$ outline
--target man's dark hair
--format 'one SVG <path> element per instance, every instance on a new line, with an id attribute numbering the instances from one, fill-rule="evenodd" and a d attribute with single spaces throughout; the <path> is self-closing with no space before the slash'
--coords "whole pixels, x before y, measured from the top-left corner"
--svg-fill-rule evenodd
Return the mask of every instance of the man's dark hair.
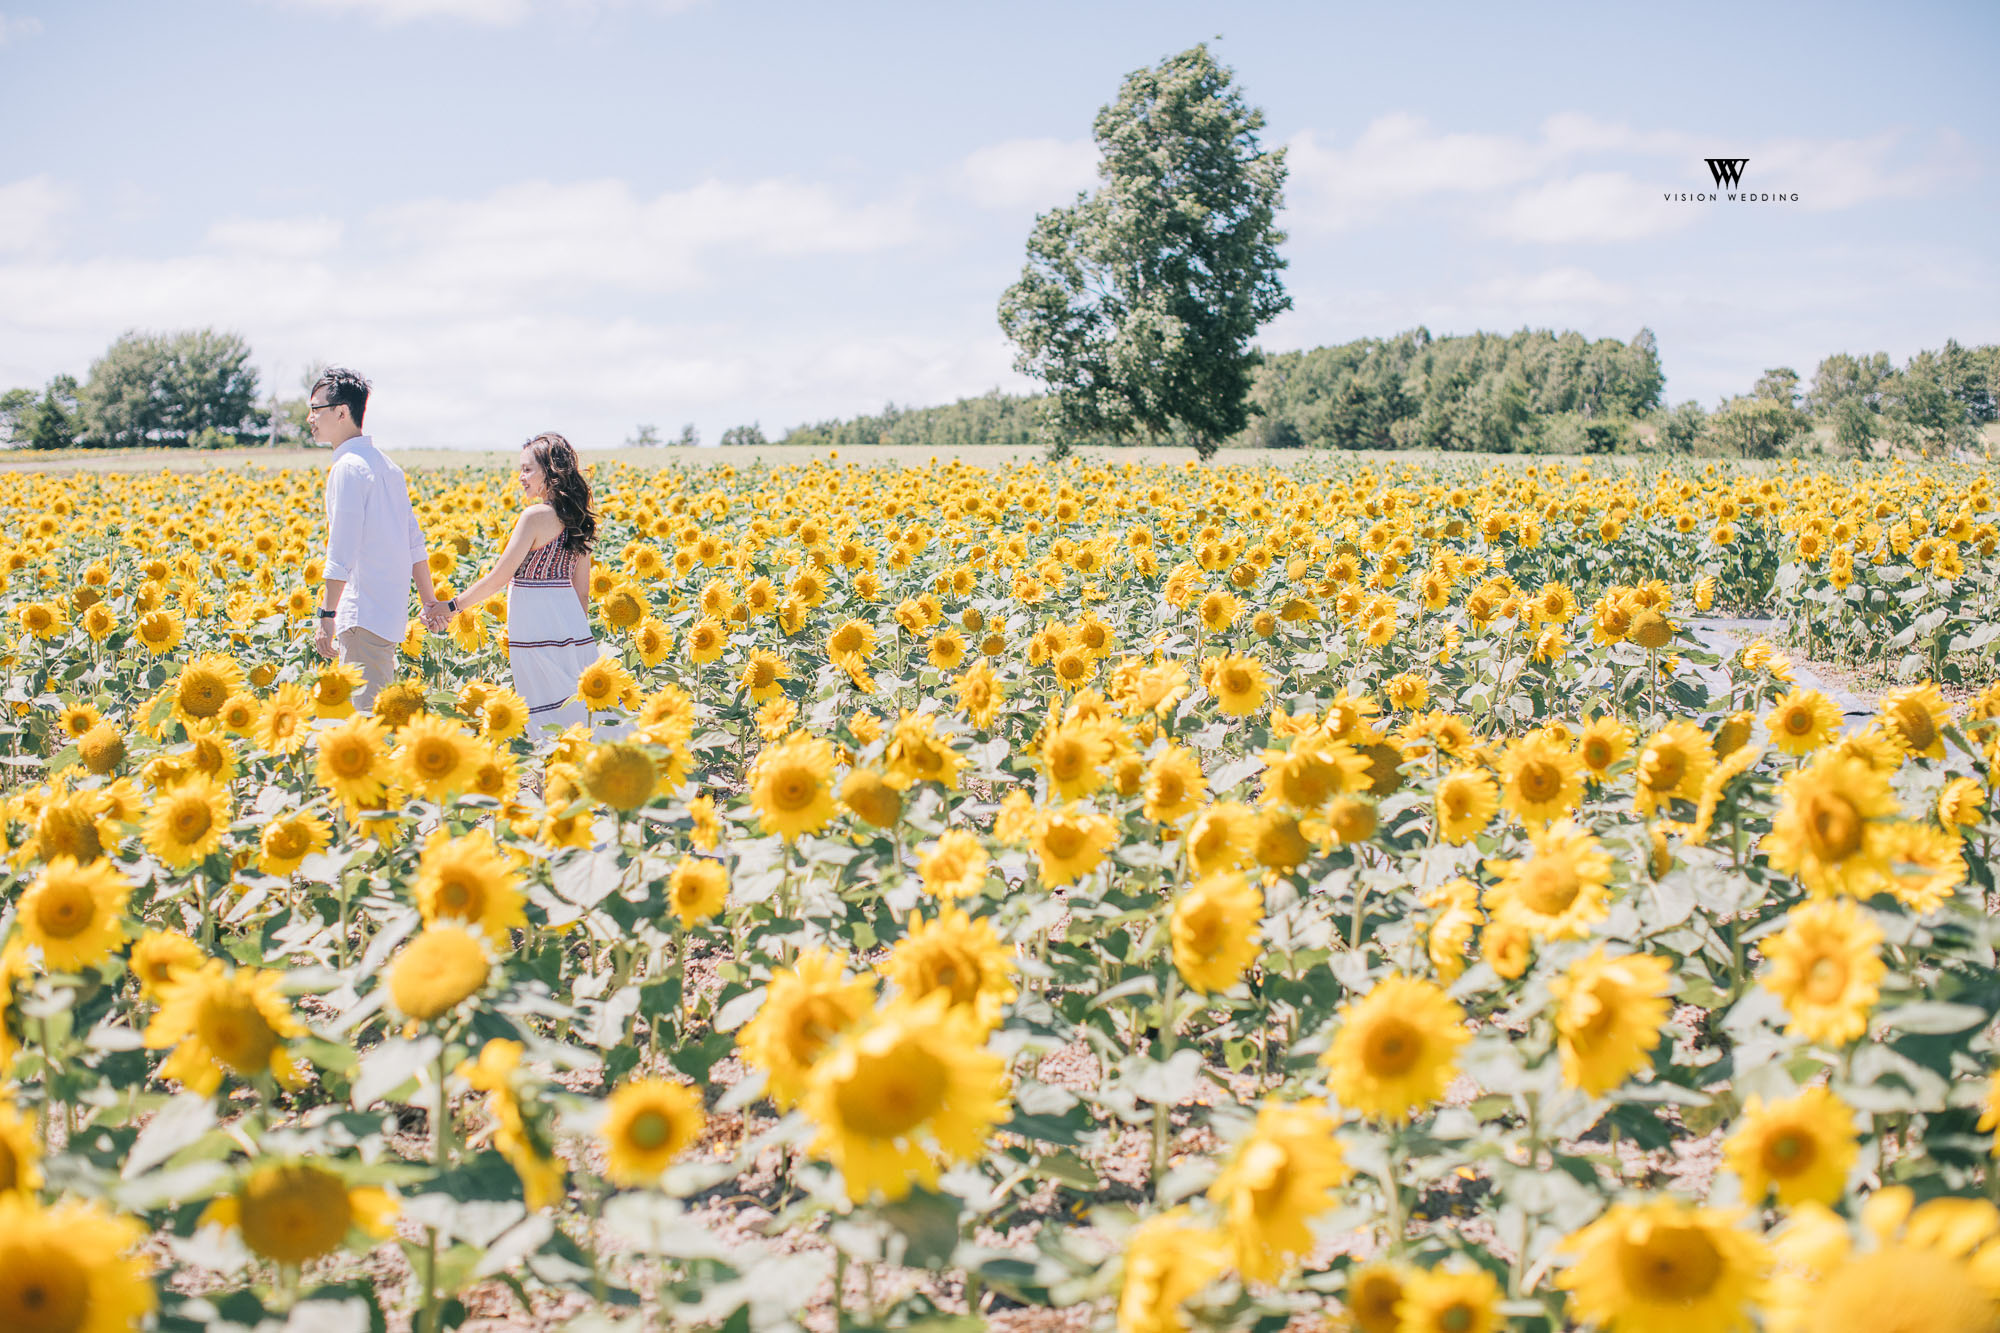
<path id="1" fill-rule="evenodd" d="M 371 387 L 370 382 L 357 371 L 341 367 L 328 367 L 314 384 L 312 394 L 316 397 L 324 392 L 323 402 L 329 406 L 343 405 L 347 406 L 357 429 L 362 425 Z"/>

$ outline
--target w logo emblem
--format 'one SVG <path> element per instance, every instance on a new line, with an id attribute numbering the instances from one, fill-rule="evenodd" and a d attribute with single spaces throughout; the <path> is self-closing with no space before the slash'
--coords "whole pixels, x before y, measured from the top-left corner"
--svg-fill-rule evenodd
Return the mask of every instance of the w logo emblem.
<path id="1" fill-rule="evenodd" d="M 1705 159 L 1711 171 L 1716 188 L 1720 189 L 1726 184 L 1732 188 L 1739 188 L 1747 159 Z"/>

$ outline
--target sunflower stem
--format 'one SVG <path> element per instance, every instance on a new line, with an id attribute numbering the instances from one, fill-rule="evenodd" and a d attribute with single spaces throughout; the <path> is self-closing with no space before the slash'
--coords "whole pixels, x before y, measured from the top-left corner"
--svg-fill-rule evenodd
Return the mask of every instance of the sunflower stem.
<path id="1" fill-rule="evenodd" d="M 1400 1130 L 1392 1129 L 1382 1182 L 1387 1210 L 1387 1242 L 1391 1258 L 1400 1258 L 1403 1253 L 1406 1227 L 1399 1179 L 1403 1156 Z"/>
<path id="2" fill-rule="evenodd" d="M 451 1111 L 448 1099 L 446 1081 L 448 1076 L 446 1046 L 441 1042 L 436 1061 L 435 1071 L 437 1087 L 435 1115 L 435 1164 L 438 1172 L 443 1173 L 449 1168 L 452 1148 L 452 1134 Z"/>
<path id="3" fill-rule="evenodd" d="M 1160 1057 L 1162 1064 L 1171 1061 L 1176 1045 L 1175 1012 L 1178 1003 L 1179 971 L 1169 962 L 1163 986 L 1160 1026 Z M 1171 1126 L 1171 1105 L 1165 1101 L 1155 1102 L 1151 1164 L 1151 1179 L 1156 1199 L 1167 1163 Z"/>
<path id="4" fill-rule="evenodd" d="M 437 1268 L 437 1230 L 433 1227 L 426 1227 L 426 1258 L 424 1274 L 424 1303 L 419 1322 L 420 1333 L 437 1333 L 440 1322 L 441 1309 L 437 1296 L 436 1280 Z"/>

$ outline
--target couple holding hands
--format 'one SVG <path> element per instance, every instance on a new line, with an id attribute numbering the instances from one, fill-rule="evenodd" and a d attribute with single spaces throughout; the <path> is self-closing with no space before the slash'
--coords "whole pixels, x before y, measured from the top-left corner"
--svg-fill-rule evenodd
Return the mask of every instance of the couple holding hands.
<path id="1" fill-rule="evenodd" d="M 518 467 L 522 487 L 530 503 L 490 571 L 453 598 L 439 600 L 433 583 L 425 538 L 411 505 L 405 475 L 362 430 L 370 383 L 353 370 L 333 367 L 320 376 L 309 396 L 307 424 L 315 442 L 335 446 L 324 492 L 328 533 L 324 585 L 315 644 L 320 654 L 357 667 L 364 678 L 355 703 L 364 710 L 395 676 L 395 655 L 407 632 L 409 597 L 413 582 L 422 603 L 421 620 L 431 630 L 443 630 L 454 617 L 506 588 L 508 593 L 508 643 L 515 690 L 527 702 L 532 734 L 561 729 L 588 716 L 576 695 L 578 677 L 600 654 L 588 621 L 591 550 L 598 531 L 590 490 L 571 445 L 560 434 L 541 433 L 522 446 Z"/>

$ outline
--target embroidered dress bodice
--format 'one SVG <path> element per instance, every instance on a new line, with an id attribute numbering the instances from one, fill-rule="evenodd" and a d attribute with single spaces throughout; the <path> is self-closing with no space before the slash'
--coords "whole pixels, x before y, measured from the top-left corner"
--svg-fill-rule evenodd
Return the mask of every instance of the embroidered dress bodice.
<path id="1" fill-rule="evenodd" d="M 531 549 L 515 572 L 514 583 L 527 585 L 552 584 L 566 585 L 570 582 L 574 553 L 559 539 Z"/>

